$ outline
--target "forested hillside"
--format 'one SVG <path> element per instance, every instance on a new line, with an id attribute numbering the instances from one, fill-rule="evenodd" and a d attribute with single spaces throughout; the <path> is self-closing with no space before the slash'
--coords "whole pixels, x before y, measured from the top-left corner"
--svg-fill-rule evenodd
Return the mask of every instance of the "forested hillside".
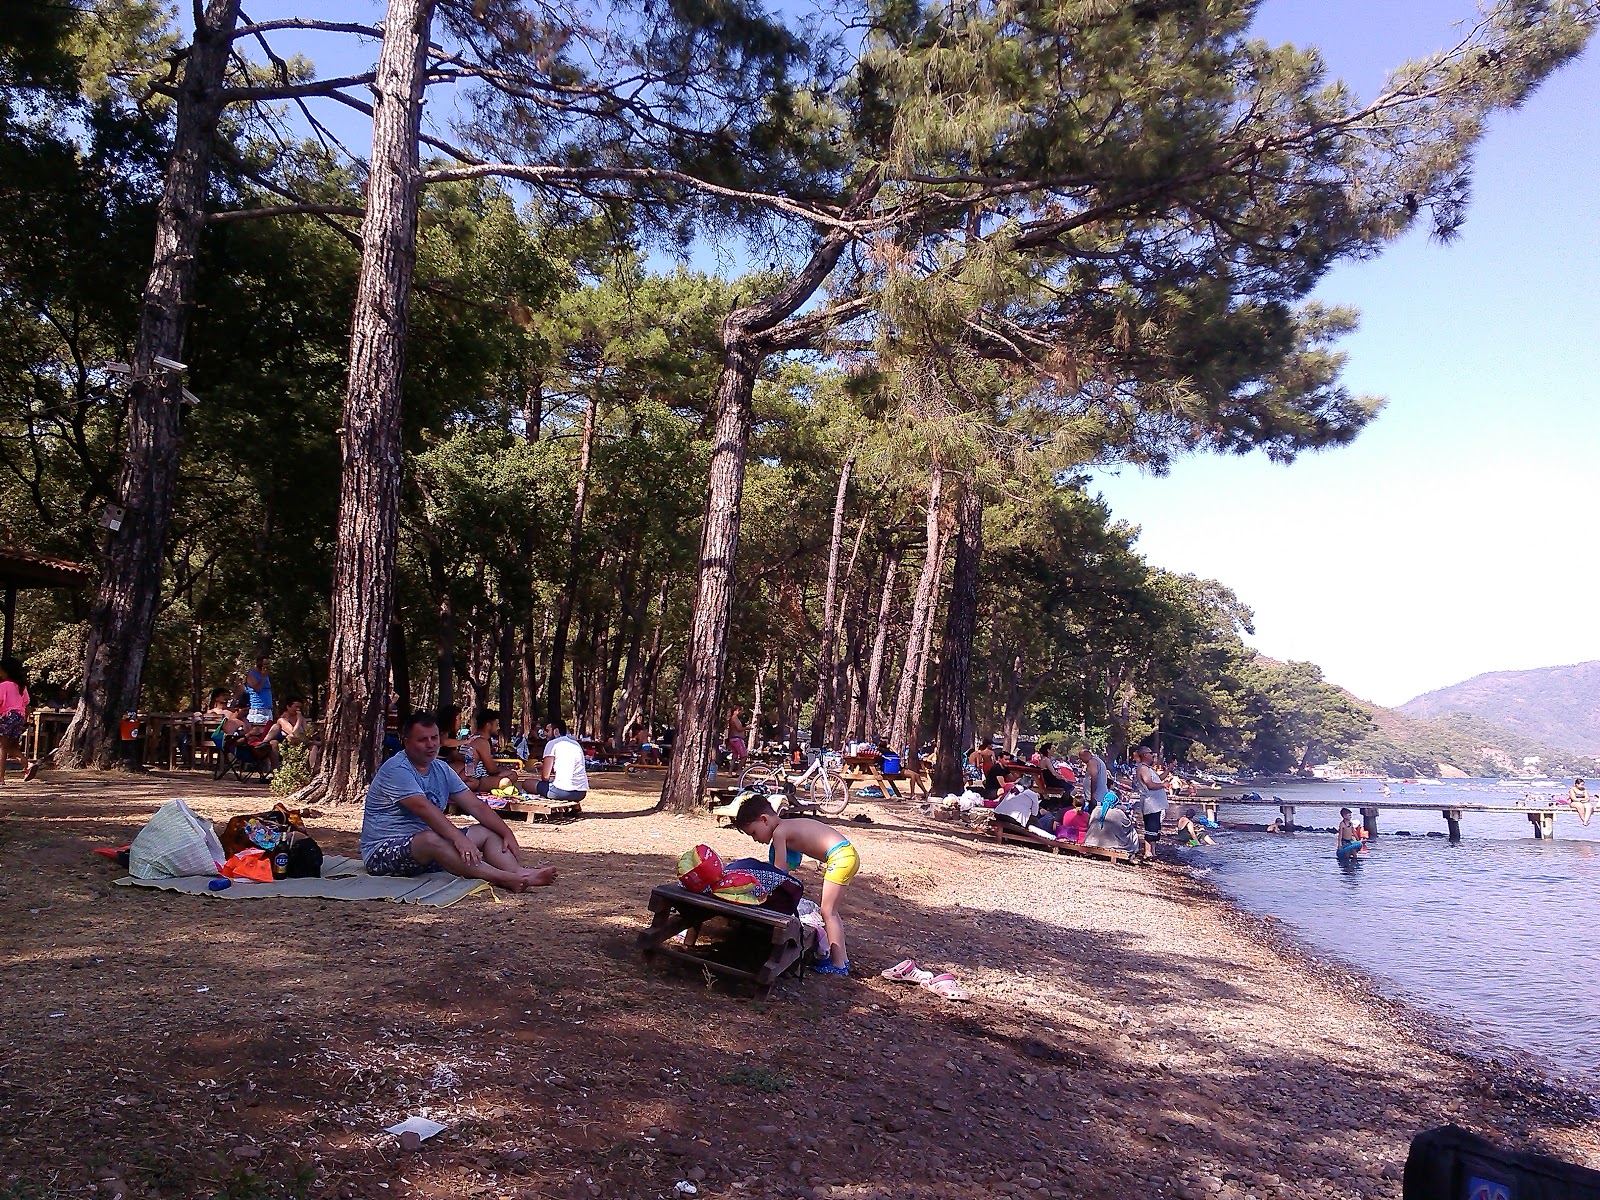
<path id="1" fill-rule="evenodd" d="M 1530 739 L 1578 755 L 1600 755 L 1600 660 L 1577 664 L 1525 670 L 1486 673 L 1457 684 L 1421 695 L 1401 706 L 1401 711 L 1415 717 L 1436 718 L 1465 713 L 1512 730 Z"/>

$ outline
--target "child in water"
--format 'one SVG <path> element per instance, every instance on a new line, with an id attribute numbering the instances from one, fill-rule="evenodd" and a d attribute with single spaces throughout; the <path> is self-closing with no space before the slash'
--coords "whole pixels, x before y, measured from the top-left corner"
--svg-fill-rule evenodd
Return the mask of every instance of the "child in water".
<path id="1" fill-rule="evenodd" d="M 1359 847 L 1364 838 L 1364 831 L 1360 825 L 1353 820 L 1352 810 L 1348 808 L 1341 808 L 1340 813 L 1341 819 L 1337 834 L 1338 842 L 1338 851 L 1342 854 L 1348 852 L 1353 844 Z"/>
<path id="2" fill-rule="evenodd" d="M 752 795 L 743 802 L 734 820 L 734 826 L 760 843 L 769 845 L 769 861 L 792 871 L 806 855 L 824 863 L 824 880 L 820 908 L 830 947 L 830 961 L 816 965 L 816 971 L 823 974 L 848 975 L 849 967 L 843 924 L 837 910 L 844 889 L 859 870 L 860 861 L 858 853 L 850 841 L 829 825 L 811 818 L 780 818 L 764 795 Z"/>

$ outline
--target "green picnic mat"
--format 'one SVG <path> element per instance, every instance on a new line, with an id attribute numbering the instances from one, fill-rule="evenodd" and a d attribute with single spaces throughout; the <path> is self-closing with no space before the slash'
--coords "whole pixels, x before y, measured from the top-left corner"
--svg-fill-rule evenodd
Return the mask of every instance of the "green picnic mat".
<path id="1" fill-rule="evenodd" d="M 485 881 L 458 877 L 442 871 L 415 877 L 369 876 L 358 859 L 330 854 L 324 858 L 322 876 L 269 882 L 237 881 L 224 890 L 212 891 L 208 885 L 213 876 L 191 876 L 171 878 L 143 879 L 127 876 L 115 880 L 117 885 L 166 890 L 221 899 L 267 898 L 311 898 L 345 900 L 387 900 L 445 908 L 468 895 L 491 889 Z"/>

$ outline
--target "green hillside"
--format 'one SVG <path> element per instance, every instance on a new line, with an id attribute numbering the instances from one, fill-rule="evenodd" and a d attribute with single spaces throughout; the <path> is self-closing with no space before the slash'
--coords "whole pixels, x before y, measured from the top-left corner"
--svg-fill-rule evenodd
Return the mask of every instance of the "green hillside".
<path id="1" fill-rule="evenodd" d="M 1537 743 L 1580 755 L 1600 755 L 1600 661 L 1528 670 L 1492 672 L 1419 696 L 1400 707 L 1410 717 L 1454 721 L 1457 714 L 1464 714 L 1520 735 Z"/>
<path id="2" fill-rule="evenodd" d="M 1511 776 L 1525 774 L 1524 759 L 1539 758 L 1531 773 L 1562 777 L 1600 775 L 1600 766 L 1595 759 L 1553 747 L 1524 733 L 1468 713 L 1451 713 L 1435 718 L 1416 717 L 1398 709 L 1388 709 L 1362 702 L 1372 715 L 1373 729 L 1341 753 L 1338 761 L 1347 768 L 1407 777 L 1440 775 L 1442 763 L 1472 776 Z"/>

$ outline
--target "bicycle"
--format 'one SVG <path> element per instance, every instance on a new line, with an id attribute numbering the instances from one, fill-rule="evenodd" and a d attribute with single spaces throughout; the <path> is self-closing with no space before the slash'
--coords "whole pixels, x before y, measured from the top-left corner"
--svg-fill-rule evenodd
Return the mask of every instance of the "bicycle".
<path id="1" fill-rule="evenodd" d="M 826 815 L 838 815 L 844 811 L 849 801 L 849 788 L 837 767 L 828 761 L 829 756 L 819 754 L 803 774 L 791 775 L 785 764 L 751 763 L 740 776 L 739 791 L 758 790 L 770 793 L 781 793 L 789 803 Z"/>

